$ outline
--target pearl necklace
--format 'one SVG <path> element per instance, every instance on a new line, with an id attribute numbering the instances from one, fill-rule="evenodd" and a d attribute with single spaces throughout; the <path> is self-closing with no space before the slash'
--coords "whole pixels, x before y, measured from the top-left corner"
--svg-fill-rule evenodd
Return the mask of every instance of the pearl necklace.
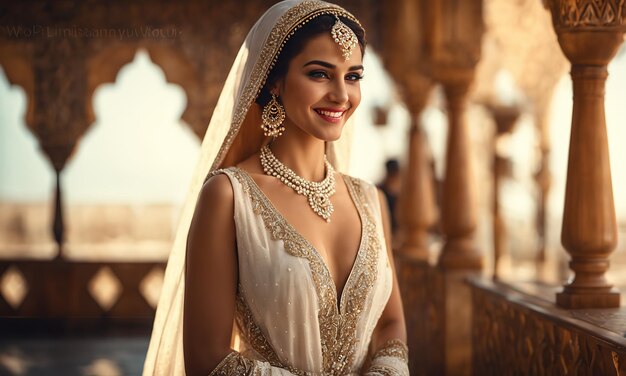
<path id="1" fill-rule="evenodd" d="M 324 155 L 324 162 L 326 170 L 326 177 L 320 182 L 313 182 L 303 179 L 277 159 L 268 146 L 263 146 L 260 151 L 260 160 L 263 170 L 267 175 L 274 176 L 297 193 L 307 197 L 309 205 L 317 215 L 321 216 L 326 222 L 330 222 L 330 216 L 334 210 L 330 197 L 335 193 L 335 170 Z"/>

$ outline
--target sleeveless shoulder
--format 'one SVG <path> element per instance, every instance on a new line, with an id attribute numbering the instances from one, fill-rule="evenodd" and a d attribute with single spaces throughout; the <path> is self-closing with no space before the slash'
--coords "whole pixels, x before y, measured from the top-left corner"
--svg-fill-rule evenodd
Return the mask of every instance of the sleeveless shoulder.
<path id="1" fill-rule="evenodd" d="M 221 174 L 224 174 L 230 177 L 233 177 L 234 172 L 238 169 L 237 168 L 233 166 L 234 167 L 230 167 L 218 169 L 210 172 L 205 179 L 203 183 L 204 184 L 205 184 L 212 178 Z"/>
<path id="2" fill-rule="evenodd" d="M 227 167 L 229 168 L 220 169 L 213 171 L 207 175 L 200 193 L 199 200 L 213 202 L 219 205 L 223 205 L 227 203 L 232 204 L 232 210 L 235 221 L 236 229 L 238 233 L 247 230 L 248 225 L 254 225 L 254 223 L 248 220 L 250 209 L 246 202 L 246 188 L 241 179 L 242 171 L 236 167 Z"/>

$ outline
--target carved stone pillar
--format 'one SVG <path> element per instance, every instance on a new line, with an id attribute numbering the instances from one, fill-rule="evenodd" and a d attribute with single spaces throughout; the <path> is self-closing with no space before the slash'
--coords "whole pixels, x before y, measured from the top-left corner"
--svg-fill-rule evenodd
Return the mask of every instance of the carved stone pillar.
<path id="1" fill-rule="evenodd" d="M 430 82 L 423 80 L 421 85 L 412 86 L 414 95 L 407 96 L 412 122 L 409 132 L 409 146 L 407 162 L 404 169 L 401 193 L 396 207 L 396 211 L 399 227 L 399 248 L 395 254 L 396 266 L 403 302 L 407 329 L 408 345 L 413 355 L 409 359 L 410 374 L 420 375 L 424 368 L 428 360 L 425 349 L 428 345 L 427 336 L 429 324 L 427 320 L 429 295 L 434 293 L 428 286 L 429 253 L 428 246 L 428 229 L 435 223 L 436 213 L 434 202 L 432 177 L 426 150 L 426 138 L 418 119 L 430 91 Z"/>
<path id="2" fill-rule="evenodd" d="M 494 280 L 499 278 L 498 268 L 499 260 L 506 250 L 506 225 L 500 211 L 499 193 L 501 181 L 507 173 L 507 162 L 506 158 L 499 154 L 497 144 L 500 137 L 512 131 L 519 116 L 520 112 L 515 106 L 488 105 L 487 108 L 491 113 L 494 119 L 496 127 L 493 139 L 493 188 L 492 197 L 493 231 L 494 265 L 493 276 Z"/>
<path id="3" fill-rule="evenodd" d="M 398 224 L 395 259 L 398 280 L 402 297 L 407 329 L 407 343 L 410 352 L 409 367 L 411 375 L 424 375 L 426 367 L 440 352 L 438 347 L 432 346 L 433 342 L 428 334 L 434 320 L 429 315 L 429 301 L 435 294 L 430 287 L 429 279 L 430 271 L 428 245 L 428 230 L 435 221 L 435 213 L 432 178 L 426 147 L 426 139 L 419 120 L 420 115 L 428 100 L 433 81 L 427 77 L 428 60 L 424 53 L 424 22 L 420 21 L 425 15 L 425 7 L 429 2 L 422 0 L 399 0 L 385 3 L 381 8 L 381 19 L 383 24 L 380 28 L 383 41 L 381 49 L 384 66 L 395 80 L 401 98 L 406 104 L 411 117 L 411 125 L 409 133 L 409 148 L 402 176 L 402 186 L 396 207 L 396 217 Z"/>
<path id="4" fill-rule="evenodd" d="M 435 214 L 433 202 L 432 179 L 428 162 L 428 157 L 425 152 L 426 141 L 424 136 L 424 132 L 414 115 L 409 133 L 409 156 L 403 178 L 403 185 L 397 213 L 401 239 L 398 251 L 404 255 L 423 262 L 427 262 L 429 257 L 427 240 L 428 230 L 434 222 Z"/>
<path id="5" fill-rule="evenodd" d="M 383 41 L 381 50 L 384 65 L 396 82 L 400 96 L 406 104 L 411 117 L 411 126 L 409 136 L 409 148 L 407 162 L 403 172 L 402 188 L 396 209 L 396 217 L 398 224 L 397 241 L 399 253 L 408 260 L 423 262 L 428 262 L 427 231 L 434 221 L 434 203 L 432 187 L 432 179 L 425 149 L 425 138 L 418 119 L 428 100 L 433 82 L 425 76 L 427 60 L 423 55 L 424 42 L 421 22 L 414 22 L 424 16 L 423 1 L 399 0 L 385 5 L 380 12 L 383 25 L 381 34 Z"/>
<path id="6" fill-rule="evenodd" d="M 443 82 L 447 104 L 449 123 L 446 157 L 446 164 L 441 206 L 441 226 L 446 240 L 439 259 L 439 265 L 445 269 L 480 269 L 482 265 L 482 257 L 475 247 L 473 237 L 476 225 L 476 200 L 474 174 L 471 158 L 471 147 L 465 119 L 465 112 L 468 90 L 471 80 L 458 80 Z"/>
<path id="7" fill-rule="evenodd" d="M 537 245 L 537 252 L 536 259 L 538 270 L 542 265 L 546 260 L 546 251 L 548 223 L 547 222 L 547 199 L 551 183 L 551 175 L 549 167 L 550 149 L 549 128 L 547 122 L 547 104 L 537 104 L 535 115 L 536 128 L 538 133 L 539 153 L 539 166 L 537 171 L 534 176 L 538 191 L 536 217 Z"/>
<path id="8" fill-rule="evenodd" d="M 64 229 L 61 176 L 66 163 L 72 154 L 79 139 L 88 126 L 86 101 L 87 93 L 87 77 L 85 65 L 84 46 L 82 41 L 77 38 L 49 38 L 35 45 L 33 63 L 35 80 L 34 101 L 35 113 L 34 130 L 40 142 L 40 147 L 49 159 L 56 173 L 55 206 L 52 229 L 58 248 L 57 258 L 62 257 L 64 237 Z"/>
<path id="9" fill-rule="evenodd" d="M 551 0 L 546 2 L 552 13 L 553 24 L 562 50 L 572 65 L 571 72 L 573 83 L 573 111 L 563 223 L 561 239 L 565 248 L 572 258 L 569 266 L 574 272 L 574 279 L 564 287 L 562 292 L 557 293 L 557 305 L 567 308 L 586 308 L 619 307 L 620 295 L 604 277 L 609 265 L 609 255 L 616 245 L 617 234 L 604 109 L 604 94 L 608 63 L 613 58 L 623 41 L 624 28 L 626 24 L 626 5 L 623 0 L 605 0 L 601 1 L 581 0 L 575 2 L 567 0 Z"/>
<path id="10" fill-rule="evenodd" d="M 468 91 L 473 79 L 476 65 L 480 57 L 481 42 L 484 29 L 482 9 L 482 0 L 440 0 L 429 3 L 427 50 L 432 61 L 432 73 L 436 81 L 442 84 L 446 96 L 449 122 L 445 175 L 443 185 L 441 213 L 441 227 L 445 237 L 445 244 L 440 255 L 439 264 L 443 269 L 462 269 L 475 270 L 482 268 L 482 257 L 474 246 L 473 236 L 476 225 L 476 205 L 474 176 L 471 160 L 472 156 L 465 118 L 465 113 Z"/>
<path id="11" fill-rule="evenodd" d="M 418 120 L 430 92 L 430 82 L 424 79 L 406 91 L 410 93 L 407 97 L 407 103 L 410 108 L 412 122 L 409 132 L 409 146 L 407 164 L 404 170 L 401 194 L 399 200 L 397 210 L 397 217 L 400 229 L 399 234 L 399 252 L 405 257 L 422 262 L 428 262 L 429 257 L 427 240 L 428 230 L 434 223 L 436 219 L 436 211 L 434 205 L 432 177 L 427 153 L 426 140 L 422 127 Z"/>

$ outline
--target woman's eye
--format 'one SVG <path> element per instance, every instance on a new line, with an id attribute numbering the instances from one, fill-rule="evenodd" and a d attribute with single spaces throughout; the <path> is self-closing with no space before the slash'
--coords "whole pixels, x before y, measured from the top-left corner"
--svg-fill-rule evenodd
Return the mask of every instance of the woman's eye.
<path id="1" fill-rule="evenodd" d="M 327 72 L 319 71 L 313 71 L 308 74 L 308 76 L 314 78 L 328 78 L 328 75 L 325 73 Z"/>
<path id="2" fill-rule="evenodd" d="M 346 76 L 346 80 L 351 81 L 359 81 L 363 79 L 365 77 L 361 74 L 359 74 L 353 73 L 355 74 L 350 74 Z"/>

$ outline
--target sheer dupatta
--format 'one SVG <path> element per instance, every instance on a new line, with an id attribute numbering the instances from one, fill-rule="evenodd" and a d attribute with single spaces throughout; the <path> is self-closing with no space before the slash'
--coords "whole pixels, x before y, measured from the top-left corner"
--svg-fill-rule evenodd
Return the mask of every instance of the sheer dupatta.
<path id="1" fill-rule="evenodd" d="M 201 152 L 182 211 L 172 249 L 169 257 L 155 319 L 150 343 L 143 370 L 143 375 L 184 375 L 183 336 L 183 320 L 186 242 L 198 194 L 203 184 L 211 172 L 217 169 L 234 165 L 252 154 L 270 140 L 262 135 L 259 106 L 254 102 L 264 83 L 270 70 L 290 34 L 314 17 L 323 14 L 332 14 L 346 17 L 358 22 L 352 15 L 339 6 L 316 0 L 286 0 L 271 7 L 253 26 L 239 51 L 227 78 L 202 143 Z M 352 128 L 350 119 L 339 142 L 327 143 L 327 156 L 338 171 L 345 171 L 348 166 L 350 136 L 345 132 Z"/>

